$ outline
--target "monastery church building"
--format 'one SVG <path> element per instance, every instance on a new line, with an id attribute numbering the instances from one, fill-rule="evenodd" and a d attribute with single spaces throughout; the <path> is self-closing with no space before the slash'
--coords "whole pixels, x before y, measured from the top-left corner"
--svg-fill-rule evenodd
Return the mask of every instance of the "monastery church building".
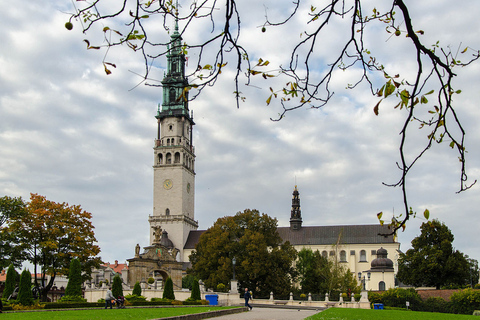
<path id="1" fill-rule="evenodd" d="M 175 288 L 181 288 L 181 278 L 189 264 L 189 257 L 204 230 L 198 230 L 198 223 L 195 219 L 194 211 L 195 187 L 195 151 L 192 132 L 194 124 L 193 115 L 188 108 L 188 92 L 184 89 L 189 85 L 185 75 L 185 56 L 181 49 L 182 44 L 176 21 L 167 58 L 167 72 L 162 82 L 163 88 L 163 101 L 156 114 L 158 126 L 154 147 L 153 168 L 154 174 L 153 213 L 148 219 L 150 226 L 150 243 L 141 254 L 139 244 L 135 249 L 135 258 L 129 259 L 127 283 L 132 286 L 137 281 L 144 281 L 151 277 L 163 282 L 168 277 L 172 278 Z M 392 236 L 385 237 L 380 234 L 390 233 L 386 226 L 376 225 L 308 226 L 303 226 L 300 205 L 300 195 L 296 185 L 293 192 L 290 226 L 278 228 L 278 232 L 284 241 L 288 241 L 299 251 L 304 248 L 319 250 L 323 256 L 335 258 L 351 270 L 362 282 L 365 290 L 383 290 L 394 287 L 399 245 Z"/>

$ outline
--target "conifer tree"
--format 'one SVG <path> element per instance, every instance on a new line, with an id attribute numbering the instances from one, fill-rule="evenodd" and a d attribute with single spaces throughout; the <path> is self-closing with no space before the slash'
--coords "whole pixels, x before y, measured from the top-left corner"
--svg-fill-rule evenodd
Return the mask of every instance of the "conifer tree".
<path id="1" fill-rule="evenodd" d="M 81 269 L 80 261 L 76 258 L 70 262 L 70 264 L 68 282 L 67 286 L 65 290 L 65 295 L 68 296 L 82 296 L 82 287 L 81 289 L 82 284 Z"/>
<path id="2" fill-rule="evenodd" d="M 29 271 L 25 269 L 24 269 L 21 275 L 20 280 L 19 290 L 17 299 L 20 304 L 26 306 L 31 305 L 33 304 L 33 300 L 31 284 L 31 275 Z"/>
<path id="3" fill-rule="evenodd" d="M 17 273 L 12 263 L 7 270 L 5 285 L 5 287 L 2 296 L 4 299 L 8 299 L 11 294 L 13 293 L 17 283 Z"/>
<path id="4" fill-rule="evenodd" d="M 166 299 L 175 300 L 175 297 L 173 287 L 173 282 L 171 278 L 172 277 L 168 277 L 165 283 L 165 285 L 163 295 L 163 299 Z"/>
<path id="5" fill-rule="evenodd" d="M 132 293 L 134 295 L 141 296 L 141 292 L 142 290 L 139 282 L 137 281 L 134 286 Z"/>
<path id="6" fill-rule="evenodd" d="M 122 280 L 118 274 L 114 276 L 112 283 L 112 293 L 117 299 L 119 296 L 123 296 Z"/>
<path id="7" fill-rule="evenodd" d="M 197 279 L 194 279 L 193 282 L 191 294 L 191 299 L 196 300 L 201 300 L 200 290 L 199 287 L 199 283 Z"/>

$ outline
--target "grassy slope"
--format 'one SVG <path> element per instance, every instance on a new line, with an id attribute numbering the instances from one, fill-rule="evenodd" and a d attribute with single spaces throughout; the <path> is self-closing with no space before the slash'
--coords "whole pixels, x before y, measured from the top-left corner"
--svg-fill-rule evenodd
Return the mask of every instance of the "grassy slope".
<path id="1" fill-rule="evenodd" d="M 172 308 L 143 308 L 111 309 L 79 310 L 53 311 L 23 312 L 19 313 L 4 313 L 0 315 L 1 320 L 15 320 L 19 319 L 24 320 L 88 320 L 126 320 L 128 319 L 143 320 L 175 316 L 187 314 L 198 313 L 224 309 L 224 307 L 176 307 Z"/>
<path id="2" fill-rule="evenodd" d="M 434 313 L 406 311 L 392 310 L 379 310 L 357 309 L 331 308 L 305 319 L 311 320 L 415 320 L 419 319 L 444 320 L 455 320 L 480 319 L 478 316 Z"/>

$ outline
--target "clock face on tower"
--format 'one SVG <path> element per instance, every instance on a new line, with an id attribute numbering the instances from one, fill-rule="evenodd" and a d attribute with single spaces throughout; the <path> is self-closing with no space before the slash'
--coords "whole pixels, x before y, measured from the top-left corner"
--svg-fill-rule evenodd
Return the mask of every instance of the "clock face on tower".
<path id="1" fill-rule="evenodd" d="M 170 179 L 166 179 L 163 184 L 163 187 L 167 190 L 171 189 L 173 187 L 173 183 Z"/>

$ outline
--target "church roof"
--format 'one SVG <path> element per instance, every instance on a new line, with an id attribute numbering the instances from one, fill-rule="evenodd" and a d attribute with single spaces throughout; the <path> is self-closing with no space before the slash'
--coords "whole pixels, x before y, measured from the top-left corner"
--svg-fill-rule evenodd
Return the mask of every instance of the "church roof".
<path id="1" fill-rule="evenodd" d="M 393 236 L 385 237 L 381 235 L 389 233 L 387 226 L 383 226 L 379 225 L 351 225 L 329 226 L 303 226 L 298 230 L 293 230 L 289 227 L 278 227 L 277 229 L 281 237 L 285 241 L 289 241 L 291 245 L 298 246 L 304 245 L 308 246 L 315 245 L 331 245 L 336 244 L 340 236 L 339 244 L 371 244 L 394 243 Z M 190 231 L 184 249 L 194 249 L 201 235 L 205 230 Z"/>

